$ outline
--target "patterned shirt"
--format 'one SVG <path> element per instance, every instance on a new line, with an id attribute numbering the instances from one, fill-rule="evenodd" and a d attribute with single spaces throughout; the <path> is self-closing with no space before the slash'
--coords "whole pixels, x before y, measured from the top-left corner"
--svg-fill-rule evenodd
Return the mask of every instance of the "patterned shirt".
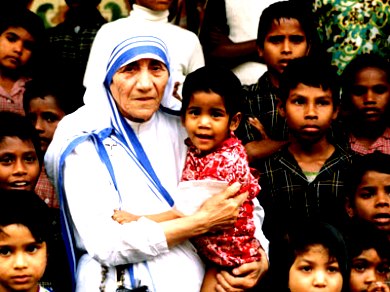
<path id="1" fill-rule="evenodd" d="M 261 136 L 257 130 L 251 126 L 247 120 L 248 117 L 256 117 L 263 125 L 268 136 L 273 140 L 282 141 L 288 139 L 288 132 L 285 119 L 279 115 L 277 108 L 278 100 L 277 95 L 279 90 L 273 86 L 271 81 L 267 72 L 259 79 L 258 83 L 247 86 L 243 86 L 243 94 L 245 105 L 243 112 L 244 119 L 240 124 L 240 126 L 236 133 L 239 139 L 241 139 L 244 145 L 253 141 L 261 140 Z"/>
<path id="2" fill-rule="evenodd" d="M 25 113 L 23 107 L 23 95 L 25 91 L 25 84 L 29 79 L 23 77 L 16 81 L 13 86 L 10 93 L 6 91 L 3 87 L 0 86 L 0 111 L 8 111 L 15 112 L 20 114 L 25 115 Z"/>
<path id="3" fill-rule="evenodd" d="M 374 52 L 379 54 L 389 59 L 390 54 L 390 40 L 388 37 L 390 34 L 390 2 L 383 0 L 317 0 L 312 2 L 314 13 L 318 15 L 318 29 L 321 40 L 328 52 L 332 54 L 332 64 L 338 66 L 340 75 L 351 60 L 358 54 Z"/>
<path id="4" fill-rule="evenodd" d="M 194 146 L 190 146 L 188 151 L 185 165 L 182 176 L 182 181 L 213 179 L 227 182 L 231 184 L 237 181 L 243 184 L 240 193 L 249 191 L 249 195 L 247 199 L 240 208 L 240 212 L 234 228 L 226 229 L 197 237 L 192 240 L 199 250 L 200 254 L 216 264 L 223 266 L 237 266 L 246 263 L 260 260 L 261 256 L 259 252 L 260 244 L 254 235 L 255 227 L 253 220 L 253 201 L 260 190 L 258 179 L 252 173 L 254 170 L 249 167 L 245 150 L 240 141 L 232 134 L 230 138 L 224 141 L 216 151 L 204 156 L 199 155 L 197 150 Z M 191 143 L 187 138 L 186 143 Z"/>
<path id="5" fill-rule="evenodd" d="M 363 155 L 369 154 L 374 152 L 375 151 L 379 151 L 382 153 L 386 154 L 390 154 L 390 128 L 387 128 L 383 134 L 373 143 L 368 147 L 368 148 L 364 145 L 355 137 L 351 134 L 350 135 L 349 140 L 351 149 L 356 152 Z"/>
<path id="6" fill-rule="evenodd" d="M 44 166 L 43 166 L 37 183 L 35 189 L 36 194 L 50 207 L 53 208 L 59 208 L 59 203 L 56 194 L 55 189 L 48 177 L 45 170 Z"/>
<path id="7" fill-rule="evenodd" d="M 288 150 L 288 144 L 282 149 L 265 160 L 260 170 L 261 174 L 260 179 L 262 190 L 258 198 L 265 211 L 265 218 L 263 228 L 264 234 L 270 240 L 283 234 L 290 223 L 298 222 L 309 219 L 318 219 L 342 226 L 346 217 L 344 210 L 344 199 L 345 193 L 344 183 L 348 167 L 350 166 L 353 155 L 337 145 L 335 145 L 335 150 L 332 155 L 328 158 L 313 181 L 309 182 L 302 170 L 293 156 Z"/>

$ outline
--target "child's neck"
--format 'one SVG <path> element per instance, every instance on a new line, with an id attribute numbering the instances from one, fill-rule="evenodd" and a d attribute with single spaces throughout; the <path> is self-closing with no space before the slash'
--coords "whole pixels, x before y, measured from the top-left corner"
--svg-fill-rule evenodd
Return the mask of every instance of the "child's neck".
<path id="1" fill-rule="evenodd" d="M 373 144 L 379 137 L 383 135 L 383 134 L 387 128 L 386 123 L 385 121 L 379 121 L 376 123 L 370 123 L 369 125 L 365 125 L 357 124 L 352 127 L 351 132 L 356 139 L 361 143 L 367 146 L 369 146 Z"/>
<path id="2" fill-rule="evenodd" d="M 2 70 L 0 73 L 0 84 L 7 92 L 11 92 L 12 89 L 15 83 L 15 82 L 19 79 L 14 76 L 7 74 L 3 74 Z"/>
<path id="3" fill-rule="evenodd" d="M 314 172 L 319 172 L 322 167 L 325 163 L 328 158 L 333 154 L 335 148 L 325 137 L 317 142 L 304 144 L 298 141 L 293 138 L 291 143 L 288 148 L 291 154 L 292 154 L 303 171 Z"/>

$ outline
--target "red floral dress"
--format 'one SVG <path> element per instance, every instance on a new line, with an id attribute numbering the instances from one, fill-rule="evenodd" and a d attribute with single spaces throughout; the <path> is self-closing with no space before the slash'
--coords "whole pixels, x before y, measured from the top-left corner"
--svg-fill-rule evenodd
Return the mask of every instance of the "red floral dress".
<path id="1" fill-rule="evenodd" d="M 258 175 L 254 173 L 254 169 L 249 167 L 245 150 L 240 141 L 233 134 L 229 139 L 225 140 L 216 151 L 203 156 L 198 154 L 197 150 L 193 145 L 189 145 L 186 161 L 182 176 L 182 181 L 213 179 L 221 181 L 225 181 L 231 184 L 237 181 L 242 183 L 241 193 L 249 190 L 249 195 L 247 199 L 240 208 L 238 219 L 232 228 L 210 233 L 194 238 L 193 241 L 201 256 L 214 263 L 223 266 L 233 267 L 246 263 L 260 260 L 261 256 L 259 252 L 260 244 L 254 235 L 255 229 L 253 218 L 253 204 L 252 200 L 256 197 L 260 190 L 258 182 Z M 192 142 L 186 140 L 187 144 Z"/>

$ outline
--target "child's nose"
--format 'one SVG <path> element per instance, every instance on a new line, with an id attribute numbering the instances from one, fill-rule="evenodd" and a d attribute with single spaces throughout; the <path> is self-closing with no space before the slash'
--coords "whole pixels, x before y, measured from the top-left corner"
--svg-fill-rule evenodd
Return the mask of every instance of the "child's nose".
<path id="1" fill-rule="evenodd" d="M 19 252 L 15 254 L 14 268 L 19 269 L 26 268 L 28 265 L 27 259 L 24 253 Z"/>
<path id="2" fill-rule="evenodd" d="M 204 127 L 208 127 L 210 124 L 210 120 L 208 116 L 206 115 L 201 115 L 199 121 L 199 126 Z"/>
<path id="3" fill-rule="evenodd" d="M 368 90 L 364 96 L 363 98 L 364 104 L 375 104 L 376 102 L 376 95 L 372 90 Z"/>
<path id="4" fill-rule="evenodd" d="M 14 173 L 19 175 L 27 173 L 26 172 L 26 166 L 24 162 L 20 159 L 17 159 L 15 163 L 14 172 Z"/>
<path id="5" fill-rule="evenodd" d="M 290 41 L 286 38 L 283 43 L 283 52 L 286 53 L 291 53 L 291 45 Z"/>
<path id="6" fill-rule="evenodd" d="M 313 286 L 318 287 L 326 287 L 326 276 L 324 271 L 318 271 L 314 273 Z"/>
<path id="7" fill-rule="evenodd" d="M 22 41 L 16 41 L 13 45 L 13 50 L 16 52 L 21 53 L 23 49 L 24 46 Z"/>

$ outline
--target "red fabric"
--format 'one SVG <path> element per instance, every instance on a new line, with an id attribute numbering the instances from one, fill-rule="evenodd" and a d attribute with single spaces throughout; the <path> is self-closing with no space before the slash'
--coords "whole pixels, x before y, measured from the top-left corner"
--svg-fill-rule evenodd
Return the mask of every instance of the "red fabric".
<path id="1" fill-rule="evenodd" d="M 25 89 L 25 84 L 28 79 L 24 78 L 20 78 L 22 79 L 17 80 L 12 88 L 10 93 L 7 92 L 4 88 L 0 86 L 0 111 L 8 111 L 15 112 L 20 114 L 25 115 L 23 107 L 23 96 Z"/>
<path id="2" fill-rule="evenodd" d="M 350 140 L 349 138 L 351 149 L 354 151 L 360 154 L 364 155 L 372 153 L 377 150 L 385 154 L 390 154 L 390 128 L 387 128 L 383 134 L 383 135 L 378 138 L 374 143 L 367 148 L 366 146 L 359 142 L 359 140 L 352 135 L 350 135 Z"/>
<path id="3" fill-rule="evenodd" d="M 216 151 L 205 156 L 198 155 L 195 146 L 190 146 L 188 151 L 185 165 L 182 176 L 182 181 L 212 179 L 229 182 L 229 185 L 237 181 L 243 183 L 240 194 L 248 190 L 249 194 L 248 198 L 241 207 L 237 222 L 232 228 L 207 234 L 193 239 L 193 241 L 202 256 L 215 263 L 222 266 L 237 266 L 246 263 L 260 260 L 261 256 L 259 252 L 260 244 L 258 240 L 254 237 L 255 227 L 253 220 L 253 204 L 252 200 L 256 197 L 260 190 L 258 182 L 258 175 L 254 174 L 254 170 L 249 167 L 245 150 L 240 141 L 233 134 L 232 137 L 226 140 Z"/>
<path id="4" fill-rule="evenodd" d="M 35 188 L 35 191 L 37 194 L 49 207 L 54 208 L 59 208 L 59 202 L 56 195 L 54 186 L 52 184 L 47 175 L 44 167 L 43 167 L 39 178 Z"/>

